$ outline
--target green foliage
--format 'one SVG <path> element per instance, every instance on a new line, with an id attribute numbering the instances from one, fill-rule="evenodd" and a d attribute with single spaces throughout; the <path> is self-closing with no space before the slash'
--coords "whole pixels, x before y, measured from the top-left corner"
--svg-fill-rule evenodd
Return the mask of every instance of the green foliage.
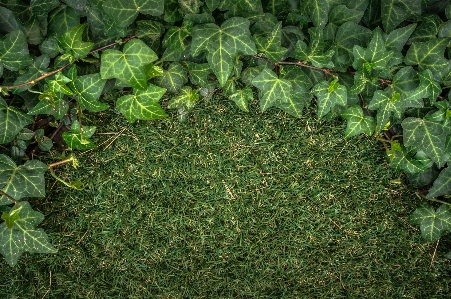
<path id="1" fill-rule="evenodd" d="M 451 153 L 451 111 L 448 99 L 451 87 L 451 38 L 449 33 L 450 1 L 393 0 L 373 1 L 310 0 L 299 3 L 295 1 L 225 0 L 145 0 L 63 1 L 53 0 L 24 2 L 0 0 L 0 75 L 1 79 L 0 118 L 0 187 L 3 192 L 0 203 L 10 210 L 3 214 L 4 225 L 3 234 L 14 231 L 21 236 L 10 234 L 10 240 L 30 235 L 36 240 L 23 247 L 9 240 L 4 242 L 10 249 L 2 252 L 10 264 L 14 264 L 21 252 L 53 252 L 52 248 L 36 227 L 40 220 L 27 227 L 21 222 L 26 216 L 22 210 L 32 215 L 26 198 L 44 196 L 44 173 L 48 167 L 36 159 L 35 150 L 50 151 L 56 144 L 72 151 L 95 148 L 91 138 L 97 128 L 84 124 L 93 114 L 114 107 L 130 122 L 161 119 L 168 115 L 165 109 L 176 109 L 182 121 L 197 104 L 217 92 L 221 92 L 244 112 L 249 112 L 249 104 L 256 98 L 262 111 L 280 109 L 295 117 L 301 117 L 305 107 L 316 103 L 318 119 L 329 119 L 340 116 L 347 121 L 345 138 L 361 134 L 381 136 L 387 129 L 399 132 L 403 139 L 389 140 L 388 158 L 392 167 L 404 171 L 413 183 L 433 184 L 427 198 L 447 197 L 451 191 L 450 167 Z M 433 210 L 419 208 L 413 222 L 421 226 L 424 236 L 430 241 L 439 238 L 447 229 L 428 224 L 429 215 L 437 215 Z M 78 188 L 78 183 L 66 183 L 57 177 L 49 165 L 51 174 L 68 186 Z M 72 162 L 76 167 L 75 159 L 67 159 L 50 165 Z M 440 6 L 444 11 L 433 11 Z"/>

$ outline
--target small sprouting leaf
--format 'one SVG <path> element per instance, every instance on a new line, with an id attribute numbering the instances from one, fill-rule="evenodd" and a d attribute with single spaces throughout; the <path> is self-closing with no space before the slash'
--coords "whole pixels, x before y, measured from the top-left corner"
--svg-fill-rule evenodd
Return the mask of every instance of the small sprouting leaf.
<path id="1" fill-rule="evenodd" d="M 421 2 L 424 0 L 381 0 L 381 9 L 382 23 L 386 32 L 389 33 L 393 30 L 406 19 L 412 16 L 419 15 L 421 14 Z"/>
<path id="2" fill-rule="evenodd" d="M 3 67 L 13 71 L 17 71 L 26 67 L 32 63 L 32 59 L 29 54 L 27 41 L 25 36 L 22 31 L 18 30 L 17 31 L 13 31 L 5 35 L 0 41 L 0 78 L 3 72 Z"/>
<path id="3" fill-rule="evenodd" d="M 418 74 L 420 82 L 419 86 L 409 93 L 407 100 L 413 101 L 419 99 L 425 98 L 429 98 L 431 103 L 435 103 L 438 96 L 442 90 L 440 83 L 435 80 L 432 73 L 428 68 Z"/>
<path id="4" fill-rule="evenodd" d="M 253 79 L 252 84 L 259 89 L 261 94 L 260 99 L 260 107 L 263 112 L 275 105 L 278 100 L 288 102 L 292 91 L 292 86 L 290 81 L 283 79 L 279 79 L 275 73 L 271 69 L 265 68 L 260 74 Z"/>
<path id="5" fill-rule="evenodd" d="M 139 119 L 146 120 L 151 120 L 160 119 L 166 117 L 167 115 L 160 105 L 158 101 L 165 93 L 166 89 L 149 84 L 146 90 L 136 89 L 134 90 L 134 94 L 130 95 L 126 95 L 119 98 L 116 103 L 116 109 L 123 113 L 126 119 L 131 123 L 132 123 Z"/>
<path id="6" fill-rule="evenodd" d="M 374 94 L 374 96 L 368 106 L 368 109 L 378 111 L 376 118 L 377 118 L 377 128 L 376 130 L 380 132 L 390 119 L 393 113 L 397 119 L 401 119 L 406 107 L 405 105 L 405 101 L 401 100 L 400 93 L 394 92 L 390 95 L 383 91 L 377 90 Z"/>
<path id="7" fill-rule="evenodd" d="M 8 106 L 4 99 L 0 97 L 0 144 L 6 144 L 12 141 L 17 134 L 27 125 L 33 123 L 33 118 L 27 115 L 21 110 L 12 106 Z"/>
<path id="8" fill-rule="evenodd" d="M 413 213 L 409 218 L 409 222 L 415 225 L 419 225 L 421 232 L 423 238 L 429 242 L 434 242 L 440 239 L 441 236 L 447 231 L 451 231 L 451 205 L 443 204 L 435 211 L 433 207 L 426 203 L 421 203 L 420 205 Z"/>
<path id="9" fill-rule="evenodd" d="M 362 109 L 359 105 L 355 105 L 350 107 L 341 113 L 341 116 L 347 120 L 347 125 L 345 133 L 345 138 L 349 138 L 358 134 L 363 133 L 370 135 L 372 135 L 374 131 L 375 126 L 375 122 L 373 117 L 369 116 L 365 116 Z"/>
<path id="10" fill-rule="evenodd" d="M 276 26 L 271 33 L 266 36 L 256 35 L 254 37 L 255 42 L 258 52 L 263 54 L 269 59 L 274 62 L 279 62 L 288 50 L 281 46 L 282 34 L 281 27 L 283 22 L 279 22 Z"/>
<path id="11" fill-rule="evenodd" d="M 37 160 L 27 160 L 24 165 L 17 166 L 7 155 L 0 154 L 0 189 L 4 192 L 12 197 L 16 200 L 19 200 L 25 197 L 41 197 L 45 196 L 44 174 L 47 170 L 47 165 Z M 13 202 L 8 198 L 0 195 L 0 205 L 8 205 Z"/>
<path id="12" fill-rule="evenodd" d="M 451 168 L 448 162 L 448 167 L 442 170 L 439 175 L 437 179 L 434 182 L 432 187 L 426 197 L 430 198 L 432 197 L 436 197 L 451 194 Z"/>
<path id="13" fill-rule="evenodd" d="M 99 73 L 90 74 L 88 75 L 78 76 L 75 64 L 68 72 L 68 76 L 71 81 L 67 84 L 73 92 L 77 97 L 77 100 L 81 107 L 88 110 L 92 112 L 99 112 L 104 110 L 108 108 L 108 105 L 99 101 L 99 98 L 106 82 L 106 80 L 101 78 Z"/>
<path id="14" fill-rule="evenodd" d="M 111 49 L 106 50 L 102 53 L 101 60 L 100 72 L 102 79 L 116 78 L 128 84 L 134 88 L 146 89 L 147 85 L 147 80 L 144 66 L 158 59 L 157 54 L 142 41 L 137 39 L 133 39 L 126 43 L 123 49 L 123 52 Z"/>
<path id="15" fill-rule="evenodd" d="M 445 162 L 446 152 L 446 136 L 450 134 L 450 128 L 446 127 L 441 124 L 427 119 L 422 119 L 413 117 L 409 117 L 402 120 L 403 136 L 404 145 L 408 147 L 410 146 L 418 150 L 422 151 L 438 165 L 438 167 L 442 167 Z"/>
<path id="16" fill-rule="evenodd" d="M 183 85 L 187 83 L 188 80 L 186 72 L 182 65 L 177 62 L 173 62 L 166 71 L 164 69 L 163 75 L 154 78 L 156 84 L 166 89 L 169 93 L 174 93 L 178 92 Z"/>
<path id="17" fill-rule="evenodd" d="M 7 217 L 5 216 L 8 220 L 4 223 L 0 224 L 0 251 L 10 266 L 16 265 L 20 256 L 26 251 L 33 253 L 55 253 L 57 250 L 49 243 L 47 235 L 42 229 L 36 229 L 36 226 L 42 222 L 44 218 L 43 214 L 40 213 L 33 210 L 26 200 L 15 205 L 9 212 Z"/>
<path id="18" fill-rule="evenodd" d="M 252 102 L 253 98 L 254 98 L 252 90 L 250 87 L 246 87 L 242 89 L 240 89 L 233 94 L 229 96 L 229 99 L 233 100 L 235 102 L 239 109 L 245 112 L 249 112 L 248 105 L 248 103 Z"/>
<path id="19" fill-rule="evenodd" d="M 61 134 L 68 147 L 68 149 L 87 150 L 95 147 L 95 145 L 89 138 L 95 133 L 96 127 L 94 126 L 85 126 L 81 127 L 79 122 L 76 120 L 72 123 L 70 132 L 65 132 Z"/>
<path id="20" fill-rule="evenodd" d="M 11 213 L 3 212 L 1 218 L 2 219 L 4 220 L 8 229 L 12 229 L 13 225 L 14 227 L 14 222 L 19 219 L 20 219 L 18 213 Z"/>
<path id="21" fill-rule="evenodd" d="M 61 38 L 57 39 L 61 47 L 66 53 L 70 53 L 76 58 L 83 58 L 87 56 L 89 52 L 93 47 L 95 43 L 89 42 L 83 42 L 82 39 L 83 32 L 87 24 L 83 24 L 76 26 L 69 31 L 63 34 Z"/>
<path id="22" fill-rule="evenodd" d="M 418 65 L 420 71 L 428 69 L 434 74 L 435 79 L 439 80 L 441 76 L 441 73 L 444 69 L 449 67 L 449 62 L 444 56 L 444 52 L 449 42 L 449 38 L 437 38 L 429 41 L 423 42 L 416 42 L 411 45 L 405 57 L 405 61 L 406 65 Z"/>
<path id="23" fill-rule="evenodd" d="M 164 0 L 136 0 L 132 1 L 128 0 L 106 0 L 103 4 L 103 8 L 106 13 L 110 16 L 119 27 L 125 27 L 133 23 L 139 13 L 147 14 L 154 16 L 162 16 L 164 9 Z"/>
<path id="24" fill-rule="evenodd" d="M 207 59 L 210 67 L 217 77 L 221 86 L 224 86 L 233 69 L 236 57 L 240 54 L 248 55 L 252 55 L 256 54 L 256 50 L 255 45 L 251 38 L 249 27 L 250 22 L 246 19 L 239 17 L 234 17 L 225 21 L 220 27 L 212 23 L 196 25 L 193 32 L 193 37 L 191 47 L 191 52 L 193 56 L 197 56 L 203 52 L 207 52 Z"/>
<path id="25" fill-rule="evenodd" d="M 187 111 L 194 107 L 195 103 L 199 100 L 199 95 L 196 90 L 192 90 L 192 88 L 188 86 L 184 86 L 180 91 L 180 93 L 176 96 L 172 98 L 168 104 L 168 108 L 175 109 L 183 109 Z"/>
<path id="26" fill-rule="evenodd" d="M 334 80 L 335 81 L 329 82 L 325 81 L 316 85 L 312 90 L 318 101 L 318 118 L 320 119 L 330 112 L 331 109 L 337 105 L 343 106 L 347 106 L 347 91 L 345 86 L 338 84 L 338 82 Z"/>

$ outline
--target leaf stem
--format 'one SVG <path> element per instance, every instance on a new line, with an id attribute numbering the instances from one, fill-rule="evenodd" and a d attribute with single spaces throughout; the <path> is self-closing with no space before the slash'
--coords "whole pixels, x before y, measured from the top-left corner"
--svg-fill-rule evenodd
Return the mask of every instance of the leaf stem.
<path id="1" fill-rule="evenodd" d="M 0 189 L 0 194 L 6 197 L 12 201 L 16 204 L 20 203 L 19 202 L 19 201 L 15 199 L 11 196 L 5 192 L 1 190 Z"/>
<path id="2" fill-rule="evenodd" d="M 429 200 L 435 202 L 447 205 L 450 205 L 451 207 L 451 203 L 450 203 L 436 199 L 432 197 L 430 198 L 427 197 L 418 192 L 416 192 L 417 196 L 423 199 Z"/>
<path id="3" fill-rule="evenodd" d="M 38 82 L 63 70 L 69 66 L 70 66 L 79 60 L 80 59 L 76 59 L 72 62 L 70 62 L 57 69 L 47 73 L 45 73 L 40 76 L 39 77 L 29 81 L 14 85 L 8 86 L 0 86 L 0 91 L 2 92 L 6 92 L 13 89 L 19 88 L 24 86 L 33 85 Z M 128 41 L 137 37 L 136 35 L 132 35 L 132 36 L 127 37 L 115 42 L 111 43 L 90 51 L 88 55 L 107 49 L 116 45 L 124 43 Z"/>

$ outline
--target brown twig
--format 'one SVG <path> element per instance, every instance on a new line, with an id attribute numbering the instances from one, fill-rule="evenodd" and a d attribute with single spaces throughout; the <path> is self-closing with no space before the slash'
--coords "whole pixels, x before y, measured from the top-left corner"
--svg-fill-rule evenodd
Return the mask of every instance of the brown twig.
<path id="1" fill-rule="evenodd" d="M 19 201 L 15 199 L 11 196 L 5 192 L 1 190 L 0 189 L 0 194 L 6 197 L 12 201 L 16 204 L 20 203 L 19 202 Z"/>

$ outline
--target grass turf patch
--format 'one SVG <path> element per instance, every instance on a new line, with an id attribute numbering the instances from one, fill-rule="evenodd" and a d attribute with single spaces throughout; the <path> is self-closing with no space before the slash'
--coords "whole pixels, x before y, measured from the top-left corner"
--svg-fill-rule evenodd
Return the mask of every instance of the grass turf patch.
<path id="1" fill-rule="evenodd" d="M 451 263 L 442 257 L 451 247 L 450 235 L 442 239 L 432 263 L 435 245 L 422 242 L 420 234 L 404 221 L 419 203 L 414 190 L 394 181 L 398 175 L 385 162 L 383 148 L 370 137 L 360 136 L 344 141 L 344 125 L 341 121 L 318 122 L 310 109 L 303 119 L 296 119 L 276 110 L 261 114 L 253 104 L 251 114 L 243 114 L 232 104 L 221 98 L 199 104 L 186 123 L 178 122 L 176 116 L 157 122 L 139 122 L 129 126 L 120 114 L 101 115 L 95 122 L 104 133 L 122 131 L 120 135 L 97 135 L 97 144 L 113 136 L 118 137 L 96 150 L 79 155 L 81 165 L 76 171 L 65 166 L 56 169 L 65 179 L 85 181 L 86 189 L 80 192 L 66 188 L 49 177 L 48 186 L 51 190 L 46 198 L 32 201 L 32 205 L 47 216 L 43 225 L 59 252 L 52 255 L 24 254 L 16 268 L 9 268 L 4 261 L 0 271 L 2 293 L 8 298 L 110 298 L 423 298 L 446 298 L 450 293 Z"/>

